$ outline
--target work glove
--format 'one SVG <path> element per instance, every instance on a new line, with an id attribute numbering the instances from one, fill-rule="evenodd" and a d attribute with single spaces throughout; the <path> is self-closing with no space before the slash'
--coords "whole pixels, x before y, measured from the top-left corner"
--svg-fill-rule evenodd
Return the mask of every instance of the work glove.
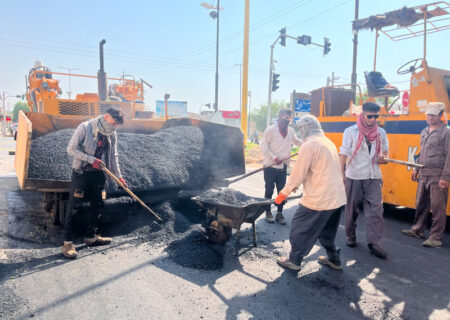
<path id="1" fill-rule="evenodd" d="M 281 161 L 277 156 L 274 160 L 275 164 L 278 165 L 282 163 L 282 159 Z"/>
<path id="2" fill-rule="evenodd" d="M 287 198 L 287 195 L 286 195 L 281 192 L 280 192 L 275 199 L 275 201 L 274 201 L 276 205 L 280 205 L 284 203 L 286 198 Z"/>
<path id="3" fill-rule="evenodd" d="M 93 161 L 92 167 L 98 170 L 102 170 L 102 167 L 105 166 L 104 162 L 101 160 L 97 158 Z"/>
<path id="4" fill-rule="evenodd" d="M 125 187 L 129 187 L 128 186 L 124 179 L 123 178 L 119 178 L 119 181 L 123 184 L 124 184 Z"/>

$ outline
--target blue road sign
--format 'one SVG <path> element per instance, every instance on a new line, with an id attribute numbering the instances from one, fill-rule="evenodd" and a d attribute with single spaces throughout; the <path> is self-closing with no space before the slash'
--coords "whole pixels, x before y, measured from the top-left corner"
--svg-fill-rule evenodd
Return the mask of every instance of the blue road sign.
<path id="1" fill-rule="evenodd" d="M 310 100 L 296 99 L 295 100 L 295 109 L 293 109 L 297 112 L 310 112 L 311 110 L 311 104 Z"/>

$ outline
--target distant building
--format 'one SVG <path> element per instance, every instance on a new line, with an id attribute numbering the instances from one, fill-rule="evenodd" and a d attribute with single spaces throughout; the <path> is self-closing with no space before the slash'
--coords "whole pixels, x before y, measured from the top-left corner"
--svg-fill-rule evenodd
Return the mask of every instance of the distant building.
<path id="1" fill-rule="evenodd" d="M 220 110 L 216 113 L 213 113 L 209 120 L 211 122 L 237 127 L 240 127 L 240 111 L 226 111 Z"/>

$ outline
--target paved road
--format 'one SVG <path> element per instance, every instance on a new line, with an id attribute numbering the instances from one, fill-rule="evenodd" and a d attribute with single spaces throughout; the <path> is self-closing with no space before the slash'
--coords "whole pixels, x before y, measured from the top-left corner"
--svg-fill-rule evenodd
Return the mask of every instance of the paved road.
<path id="1" fill-rule="evenodd" d="M 276 257 L 290 252 L 288 238 L 290 223 L 296 204 L 291 202 L 286 208 L 287 226 L 270 225 L 260 218 L 257 222 L 259 247 L 253 248 L 251 244 L 251 233 L 249 229 L 243 232 L 243 247 L 237 257 L 233 253 L 232 238 L 222 251 L 223 267 L 216 270 L 204 270 L 182 267 L 171 259 L 166 246 L 149 241 L 141 243 L 116 239 L 115 244 L 99 249 L 80 247 L 80 257 L 73 261 L 64 260 L 59 253 L 59 245 L 51 241 L 40 243 L 33 242 L 33 233 L 40 229 L 50 234 L 60 232 L 60 228 L 40 220 L 26 219 L 26 211 L 30 209 L 28 202 L 39 199 L 39 195 L 19 192 L 15 178 L 0 177 L 0 310 L 0 317 L 16 319 L 33 317 L 39 319 L 283 319 L 450 319 L 450 279 L 448 275 L 450 263 L 450 235 L 445 233 L 443 248 L 429 249 L 420 246 L 420 240 L 403 236 L 399 231 L 410 226 L 411 211 L 393 211 L 387 214 L 384 246 L 390 254 L 388 261 L 380 260 L 369 254 L 366 247 L 363 219 L 359 224 L 357 235 L 358 245 L 355 249 L 346 248 L 343 224 L 339 229 L 337 242 L 342 248 L 343 272 L 333 271 L 319 265 L 316 258 L 325 252 L 319 246 L 315 246 L 298 274 L 281 269 L 274 261 Z M 262 175 L 256 175 L 231 186 L 253 196 L 261 196 L 263 191 Z M 37 227 L 25 235 L 17 229 L 26 222 Z M 184 255 L 189 256 L 194 252 L 186 251 Z"/>

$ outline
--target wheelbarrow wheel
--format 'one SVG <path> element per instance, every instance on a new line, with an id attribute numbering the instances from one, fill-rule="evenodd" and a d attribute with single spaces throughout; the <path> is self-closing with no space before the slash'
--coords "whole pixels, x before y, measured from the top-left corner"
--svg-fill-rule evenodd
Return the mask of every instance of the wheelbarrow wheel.
<path id="1" fill-rule="evenodd" d="M 206 234 L 207 236 L 212 242 L 220 244 L 225 244 L 231 238 L 232 232 L 232 228 L 227 226 L 225 226 L 217 220 L 212 220 L 206 230 Z"/>

